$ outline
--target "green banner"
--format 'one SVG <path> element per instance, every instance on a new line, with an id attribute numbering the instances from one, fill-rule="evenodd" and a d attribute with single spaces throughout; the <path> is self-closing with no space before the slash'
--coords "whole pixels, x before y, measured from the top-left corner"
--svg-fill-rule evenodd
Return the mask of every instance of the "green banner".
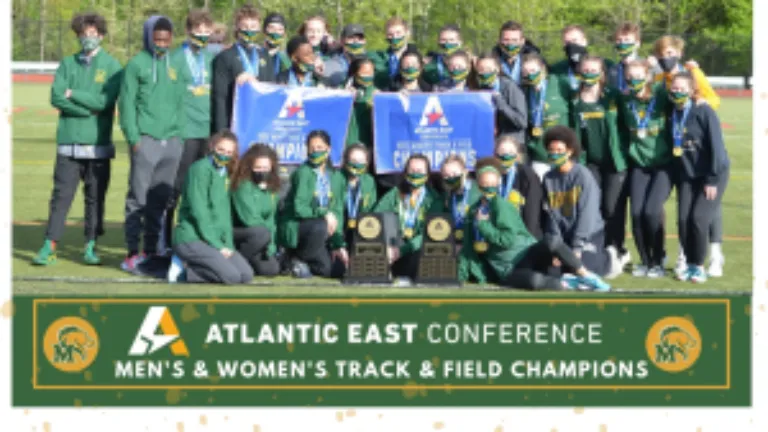
<path id="1" fill-rule="evenodd" d="M 229 298 L 207 299 L 161 298 L 17 298 L 14 322 L 14 406 L 416 406 L 750 406 L 750 298 L 592 297 L 554 297 L 541 298 Z"/>

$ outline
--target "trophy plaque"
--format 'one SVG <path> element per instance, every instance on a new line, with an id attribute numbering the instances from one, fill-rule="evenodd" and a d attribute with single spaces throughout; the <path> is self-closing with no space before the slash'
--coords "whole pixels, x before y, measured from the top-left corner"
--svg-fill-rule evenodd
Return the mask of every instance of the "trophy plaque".
<path id="1" fill-rule="evenodd" d="M 458 259 L 455 253 L 455 242 L 453 228 L 450 215 L 429 215 L 426 222 L 426 230 L 422 246 L 417 278 L 417 282 L 423 284 L 458 285 Z"/>
<path id="2" fill-rule="evenodd" d="M 393 213 L 363 213 L 358 217 L 352 243 L 349 250 L 349 267 L 344 279 L 344 283 L 391 283 L 392 279 L 388 256 L 388 246 L 399 246 L 398 229 L 398 216 Z"/>

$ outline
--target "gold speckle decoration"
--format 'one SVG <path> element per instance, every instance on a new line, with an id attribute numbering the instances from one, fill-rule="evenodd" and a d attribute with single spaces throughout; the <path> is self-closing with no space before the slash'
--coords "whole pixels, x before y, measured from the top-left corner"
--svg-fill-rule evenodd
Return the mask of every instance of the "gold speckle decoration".
<path id="1" fill-rule="evenodd" d="M 625 329 L 624 327 L 620 327 L 619 330 L 619 332 L 623 334 L 624 332 L 625 334 Z"/>
<path id="2" fill-rule="evenodd" d="M 371 354 L 367 354 L 364 359 L 367 361 L 373 361 L 373 358 Z"/>
<path id="3" fill-rule="evenodd" d="M 122 392 L 118 392 L 116 395 L 116 397 L 119 401 L 120 400 L 123 398 L 123 394 Z"/>
<path id="4" fill-rule="evenodd" d="M 557 428 L 552 428 L 550 432 L 557 432 Z"/>
<path id="5" fill-rule="evenodd" d="M 293 352 L 295 347 L 294 344 L 290 343 L 288 343 L 286 347 L 287 351 L 290 353 L 292 353 Z"/>
<path id="6" fill-rule="evenodd" d="M 29 410 L 27 409 L 24 410 L 24 415 L 27 416 L 29 414 Z"/>
<path id="7" fill-rule="evenodd" d="M 573 400 L 574 399 L 574 395 L 571 393 L 569 393 L 568 396 L 567 396 L 569 400 Z"/>
<path id="8" fill-rule="evenodd" d="M 341 411 L 337 411 L 335 416 L 338 423 L 339 422 L 343 422 L 344 418 L 344 413 Z"/>
<path id="9" fill-rule="evenodd" d="M 200 316 L 197 310 L 193 304 L 187 304 L 182 307 L 181 316 L 181 321 L 187 323 L 199 318 Z"/>
<path id="10" fill-rule="evenodd" d="M 454 321 L 458 320 L 460 318 L 460 314 L 456 313 L 457 312 L 453 312 L 449 314 L 448 317 L 449 320 Z"/>
<path id="11" fill-rule="evenodd" d="M 419 390 L 419 394 L 423 397 L 426 397 L 428 393 L 428 392 L 426 388 L 427 387 L 421 386 Z"/>
<path id="12" fill-rule="evenodd" d="M 405 399 L 412 399 L 418 395 L 418 391 L 417 384 L 415 381 L 408 381 L 404 387 L 402 391 L 403 395 Z"/>
<path id="13" fill-rule="evenodd" d="M 438 368 L 440 364 L 440 360 L 439 357 L 433 357 L 431 360 L 432 363 L 434 367 Z"/>
<path id="14" fill-rule="evenodd" d="M 224 416 L 224 420 L 226 423 L 229 419 L 229 417 L 228 416 Z"/>
<path id="15" fill-rule="evenodd" d="M 718 344 L 716 343 L 712 343 L 711 348 L 712 346 L 712 350 L 717 350 L 718 346 Z"/>
<path id="16" fill-rule="evenodd" d="M 672 397 L 672 395 L 671 394 L 667 394 L 665 397 L 666 402 L 667 401 L 671 401 Z"/>
<path id="17" fill-rule="evenodd" d="M 622 306 L 622 313 L 626 313 L 624 314 L 628 313 L 628 307 L 624 306 L 623 308 Z"/>
<path id="18" fill-rule="evenodd" d="M 354 298 L 350 299 L 350 305 L 354 308 L 360 307 L 359 306 L 359 302 L 357 298 Z"/>
<path id="19" fill-rule="evenodd" d="M 702 432 L 702 428 L 701 427 L 697 427 L 696 432 Z"/>
<path id="20" fill-rule="evenodd" d="M 605 424 L 599 426 L 599 432 L 607 432 L 608 430 L 607 425 L 603 425 Z"/>
<path id="21" fill-rule="evenodd" d="M 751 314 L 751 306 L 750 304 L 746 304 L 744 308 L 744 312 L 746 316 L 750 316 Z"/>
<path id="22" fill-rule="evenodd" d="M 761 312 L 765 312 L 766 308 L 765 310 L 765 305 L 761 305 L 760 304 L 759 309 Z"/>
<path id="23" fill-rule="evenodd" d="M 273 393 L 272 399 L 275 400 L 277 400 L 278 399 L 278 395 L 275 393 Z"/>
<path id="24" fill-rule="evenodd" d="M 765 92 L 761 93 L 761 99 L 764 100 L 768 100 L 768 92 Z"/>
<path id="25" fill-rule="evenodd" d="M 200 418 L 200 424 L 204 426 L 208 424 L 207 423 L 208 421 L 206 416 L 205 415 L 201 415 Z"/>
<path id="26" fill-rule="evenodd" d="M 80 399 L 75 399 L 74 402 L 74 406 L 79 408 L 83 406 L 82 400 Z"/>
<path id="27" fill-rule="evenodd" d="M 261 428 L 260 425 L 253 425 L 253 432 L 261 432 Z"/>
<path id="28" fill-rule="evenodd" d="M 317 403 L 322 403 L 324 400 L 325 399 L 321 396 L 318 396 L 316 400 Z"/>
<path id="29" fill-rule="evenodd" d="M 503 427 L 500 425 L 498 426 L 494 429 L 494 432 L 503 432 Z"/>
<path id="30" fill-rule="evenodd" d="M 346 417 L 347 417 L 351 418 L 356 416 L 356 410 L 354 409 L 348 409 L 346 413 Z"/>
<path id="31" fill-rule="evenodd" d="M 100 310 L 101 304 L 97 302 L 93 302 L 95 303 L 92 303 L 91 307 L 94 312 L 100 312 Z"/>
<path id="32" fill-rule="evenodd" d="M 209 304 L 207 307 L 207 311 L 208 315 L 214 315 L 215 313 L 215 305 L 213 304 Z"/>
<path id="33" fill-rule="evenodd" d="M 171 389 L 166 392 L 166 401 L 169 405 L 173 405 L 178 404 L 181 399 L 181 394 L 180 390 L 176 389 Z"/>
<path id="34" fill-rule="evenodd" d="M 44 422 L 43 425 L 43 431 L 46 432 L 50 432 L 51 428 L 51 426 L 49 422 Z"/>
<path id="35" fill-rule="evenodd" d="M 79 311 L 80 315 L 83 317 L 87 317 L 88 315 L 88 308 L 84 306 L 80 306 Z"/>
<path id="36" fill-rule="evenodd" d="M 601 301 L 599 302 L 597 302 L 597 309 L 603 311 L 605 308 L 605 302 Z"/>
<path id="37" fill-rule="evenodd" d="M 574 413 L 578 415 L 580 415 L 584 413 L 584 407 L 575 407 L 574 409 Z"/>
<path id="38" fill-rule="evenodd" d="M 215 400 L 213 397 L 209 397 L 208 402 L 209 404 L 213 404 Z"/>
<path id="39" fill-rule="evenodd" d="M 211 375 L 209 378 L 210 382 L 215 385 L 219 383 L 220 381 L 220 377 L 217 375 Z"/>
<path id="40" fill-rule="evenodd" d="M 1 314 L 3 318 L 9 319 L 14 315 L 15 311 L 15 307 L 12 301 L 6 301 L 2 306 L 0 310 L 0 314 Z"/>
<path id="41" fill-rule="evenodd" d="M 433 301 L 431 302 L 430 303 L 430 307 L 437 308 L 442 306 L 442 302 L 438 301 Z"/>
<path id="42" fill-rule="evenodd" d="M 93 375 L 91 371 L 89 370 L 88 370 L 84 372 L 84 377 L 85 381 L 90 382 L 93 380 Z"/>
<path id="43" fill-rule="evenodd" d="M 433 424 L 433 428 L 436 430 L 442 430 L 445 426 L 446 425 L 442 422 L 438 421 Z"/>
<path id="44" fill-rule="evenodd" d="M 106 315 L 102 315 L 101 318 L 101 320 L 103 323 L 107 321 L 107 319 L 108 319 Z"/>
<path id="45" fill-rule="evenodd" d="M 694 376 L 694 370 L 691 370 L 688 372 L 689 376 Z"/>
<path id="46" fill-rule="evenodd" d="M 184 432 L 185 428 L 184 427 L 184 423 L 180 422 L 178 422 L 176 426 L 177 430 L 177 432 Z"/>
<path id="47" fill-rule="evenodd" d="M 529 397 L 527 394 L 523 396 L 523 399 L 527 401 L 528 399 L 529 401 Z"/>

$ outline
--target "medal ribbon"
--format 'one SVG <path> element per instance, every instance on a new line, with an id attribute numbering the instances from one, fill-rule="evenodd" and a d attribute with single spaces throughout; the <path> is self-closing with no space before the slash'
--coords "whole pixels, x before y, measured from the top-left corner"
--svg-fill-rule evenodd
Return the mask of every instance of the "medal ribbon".
<path id="1" fill-rule="evenodd" d="M 197 56 L 197 62 L 189 45 L 185 42 L 184 50 L 187 63 L 195 83 L 195 87 L 199 87 L 205 84 L 205 75 L 206 77 L 205 68 L 205 59 L 201 49 Z"/>
<path id="2" fill-rule="evenodd" d="M 484 238 L 480 232 L 478 227 L 479 223 L 476 222 L 474 226 L 475 242 L 485 242 Z M 478 209 L 478 213 L 479 212 L 484 215 L 489 213 L 489 205 L 487 201 L 484 201 Z"/>
<path id="3" fill-rule="evenodd" d="M 236 44 L 241 62 L 245 71 L 250 74 L 256 76 L 258 75 L 259 55 L 258 51 L 255 47 L 251 49 L 251 55 L 250 60 L 241 44 Z"/>
<path id="4" fill-rule="evenodd" d="M 643 130 L 647 129 L 649 121 L 652 116 L 655 105 L 655 98 L 652 98 L 650 101 L 646 110 L 644 118 L 641 119 L 636 106 L 636 101 L 632 101 L 630 107 L 632 111 L 634 117 L 636 121 L 638 130 Z"/>
<path id="5" fill-rule="evenodd" d="M 389 69 L 389 74 L 390 78 L 394 78 L 397 74 L 399 70 L 399 60 L 396 54 L 394 52 L 389 54 L 389 63 L 388 61 Z"/>
<path id="6" fill-rule="evenodd" d="M 356 188 L 349 184 L 347 194 L 347 210 L 348 218 L 352 220 L 357 219 L 358 212 L 362 195 L 361 191 L 362 187 L 359 180 Z"/>
<path id="7" fill-rule="evenodd" d="M 457 205 L 457 197 L 455 193 L 451 195 L 452 201 L 452 207 L 454 219 L 454 224 L 456 229 L 462 229 L 464 222 L 463 223 L 467 210 L 468 198 L 470 194 L 471 182 L 470 180 L 466 180 L 463 188 L 461 205 Z"/>
<path id="8" fill-rule="evenodd" d="M 424 198 L 426 194 L 424 186 L 422 187 L 414 205 L 410 205 L 413 201 L 413 197 L 408 197 L 404 209 L 402 199 L 400 205 L 400 214 L 404 214 L 404 222 L 405 228 L 409 228 L 413 229 L 415 227 L 418 214 Z"/>
<path id="9" fill-rule="evenodd" d="M 542 81 L 539 93 L 538 102 L 536 99 L 535 89 L 531 89 L 529 92 L 529 106 L 531 110 L 532 124 L 534 128 L 541 128 L 542 126 L 544 109 L 547 89 L 547 81 Z"/>
<path id="10" fill-rule="evenodd" d="M 514 165 L 508 170 L 508 172 L 503 175 L 503 181 L 500 187 L 500 194 L 503 199 L 507 200 L 513 189 L 516 173 L 516 169 Z"/>
<path id="11" fill-rule="evenodd" d="M 508 62 L 504 61 L 502 63 L 502 69 L 505 75 L 516 82 L 519 85 L 521 81 L 521 76 L 520 55 L 518 54 L 515 61 L 513 66 L 511 68 Z"/>
<path id="12" fill-rule="evenodd" d="M 690 100 L 686 103 L 683 112 L 682 119 L 679 114 L 679 110 L 675 109 L 673 112 L 673 133 L 674 147 L 679 153 L 682 149 L 682 146 L 685 128 L 685 124 L 689 115 L 692 104 Z"/>
<path id="13" fill-rule="evenodd" d="M 312 87 L 312 81 L 311 76 L 308 80 L 305 75 L 305 79 L 303 82 L 299 82 L 299 81 L 293 69 L 292 68 L 289 72 L 289 78 L 288 82 L 289 86 L 304 87 Z"/>
<path id="14" fill-rule="evenodd" d="M 329 200 L 330 182 L 328 173 L 321 173 L 318 171 L 316 171 L 317 177 L 316 184 L 317 192 L 316 194 L 319 207 L 323 208 L 327 208 Z"/>
<path id="15" fill-rule="evenodd" d="M 568 73 L 570 86 L 573 91 L 575 91 L 579 89 L 579 80 L 576 78 L 572 68 L 570 67 L 569 66 Z"/>

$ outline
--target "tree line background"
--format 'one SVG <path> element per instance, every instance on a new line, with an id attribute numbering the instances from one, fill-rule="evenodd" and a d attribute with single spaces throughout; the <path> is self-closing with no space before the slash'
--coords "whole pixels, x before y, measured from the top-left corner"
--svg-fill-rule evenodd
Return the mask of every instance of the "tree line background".
<path id="1" fill-rule="evenodd" d="M 79 46 L 69 27 L 71 18 L 79 12 L 96 11 L 107 18 L 109 33 L 103 45 L 123 63 L 142 48 L 142 28 L 144 19 L 155 13 L 161 13 L 173 19 L 178 43 L 184 36 L 184 20 L 189 9 L 205 7 L 212 11 L 215 20 L 229 25 L 231 42 L 232 14 L 242 4 L 253 3 L 265 14 L 274 11 L 282 13 L 288 22 L 287 31 L 293 35 L 305 17 L 317 14 L 325 16 L 335 37 L 347 23 L 360 23 L 365 27 L 369 51 L 386 47 L 384 25 L 388 17 L 397 15 L 411 23 L 412 41 L 425 53 L 436 48 L 438 30 L 443 24 L 454 23 L 460 25 L 466 47 L 477 53 L 487 51 L 496 43 L 501 23 L 512 18 L 524 24 L 526 37 L 538 46 L 547 60 L 553 62 L 563 57 L 559 31 L 568 24 L 579 24 L 587 28 L 592 53 L 614 58 L 613 35 L 615 28 L 624 21 L 638 22 L 643 30 L 641 55 L 649 55 L 654 40 L 664 34 L 682 35 L 687 42 L 685 57 L 697 60 L 709 76 L 750 76 L 752 72 L 752 0 L 354 0 L 13 0 L 13 61 L 56 61 L 79 50 Z"/>

